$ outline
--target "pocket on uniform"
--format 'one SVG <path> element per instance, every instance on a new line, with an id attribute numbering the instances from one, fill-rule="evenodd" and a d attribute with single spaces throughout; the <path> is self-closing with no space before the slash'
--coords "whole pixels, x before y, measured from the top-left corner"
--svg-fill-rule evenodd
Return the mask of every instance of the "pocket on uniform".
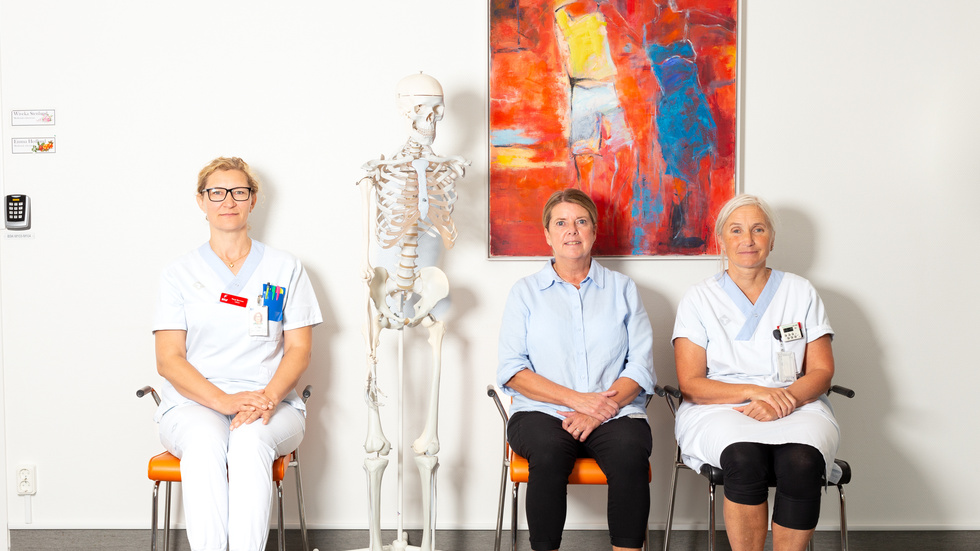
<path id="1" fill-rule="evenodd" d="M 250 335 L 250 339 L 254 342 L 271 342 L 276 341 L 281 337 L 282 331 L 282 322 L 276 321 L 268 321 L 268 333 L 264 336 L 256 336 Z"/>

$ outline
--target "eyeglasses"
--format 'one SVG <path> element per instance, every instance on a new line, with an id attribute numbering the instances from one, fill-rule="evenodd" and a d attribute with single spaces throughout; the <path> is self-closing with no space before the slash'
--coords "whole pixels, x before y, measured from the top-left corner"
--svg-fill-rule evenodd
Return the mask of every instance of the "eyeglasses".
<path id="1" fill-rule="evenodd" d="M 245 201 L 249 199 L 252 191 L 250 187 L 238 187 L 230 189 L 215 187 L 206 189 L 201 192 L 207 195 L 208 199 L 213 202 L 220 202 L 224 200 L 229 191 L 231 192 L 232 198 L 236 201 Z"/>

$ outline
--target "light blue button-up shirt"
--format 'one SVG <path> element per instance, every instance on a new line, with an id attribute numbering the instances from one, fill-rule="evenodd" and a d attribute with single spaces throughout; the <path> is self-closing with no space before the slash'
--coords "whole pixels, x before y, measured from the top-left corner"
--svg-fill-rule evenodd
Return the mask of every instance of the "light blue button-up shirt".
<path id="1" fill-rule="evenodd" d="M 643 390 L 632 403 L 622 408 L 617 416 L 644 414 L 645 395 L 652 392 L 656 381 L 652 357 L 652 328 L 634 282 L 623 274 L 606 269 L 593 259 L 589 273 L 578 289 L 558 277 L 550 261 L 541 271 L 518 281 L 511 290 L 505 308 L 499 337 L 497 383 L 503 392 L 513 397 L 510 414 L 522 411 L 539 411 L 561 418 L 557 411 L 568 411 L 567 407 L 528 399 L 505 385 L 521 369 L 529 369 L 553 382 L 579 392 L 600 392 L 608 390 L 619 377 L 627 377 L 635 381 Z"/>

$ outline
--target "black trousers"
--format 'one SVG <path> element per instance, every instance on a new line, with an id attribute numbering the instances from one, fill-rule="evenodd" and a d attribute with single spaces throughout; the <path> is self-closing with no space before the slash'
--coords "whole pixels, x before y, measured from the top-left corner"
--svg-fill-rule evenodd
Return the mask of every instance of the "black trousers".
<path id="1" fill-rule="evenodd" d="M 577 458 L 592 457 L 607 476 L 608 483 L 607 515 L 611 545 L 636 549 L 642 546 L 647 528 L 650 505 L 648 477 L 652 440 L 650 428 L 646 420 L 623 417 L 606 422 L 591 433 L 585 442 L 580 442 L 562 428 L 560 419 L 538 412 L 518 412 L 513 415 L 508 424 L 508 439 L 514 451 L 529 461 L 529 476 L 526 495 L 526 509 L 532 550 L 551 551 L 560 547 L 567 507 L 567 480 Z"/>

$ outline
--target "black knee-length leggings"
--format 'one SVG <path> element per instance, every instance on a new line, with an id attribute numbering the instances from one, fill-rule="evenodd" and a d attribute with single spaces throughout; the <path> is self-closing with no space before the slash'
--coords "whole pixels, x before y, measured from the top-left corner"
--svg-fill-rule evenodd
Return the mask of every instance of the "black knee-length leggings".
<path id="1" fill-rule="evenodd" d="M 814 447 L 803 444 L 790 444 L 774 445 L 746 442 L 730 444 L 721 454 L 721 467 L 724 472 L 724 493 L 726 498 L 735 503 L 747 505 L 758 505 L 767 501 L 770 484 L 775 484 L 776 492 L 773 507 L 773 522 L 783 527 L 800 530 L 809 530 L 815 528 L 818 520 L 825 465 L 823 455 Z"/>

